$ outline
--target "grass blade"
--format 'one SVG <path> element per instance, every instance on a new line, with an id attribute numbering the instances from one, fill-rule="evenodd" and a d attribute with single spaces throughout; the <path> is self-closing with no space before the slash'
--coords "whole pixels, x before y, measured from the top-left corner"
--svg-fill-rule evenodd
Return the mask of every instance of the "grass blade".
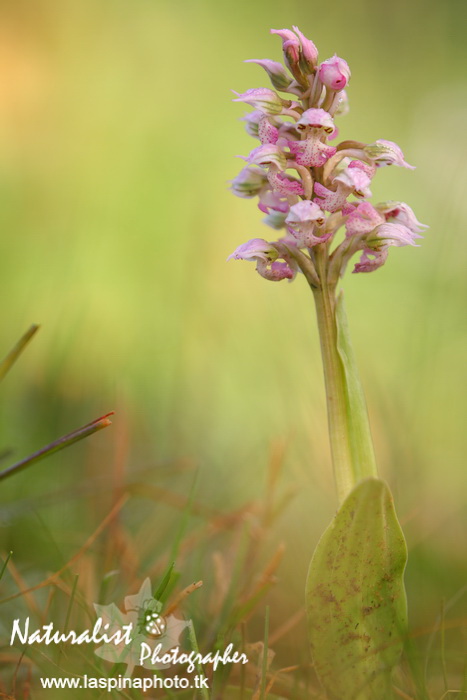
<path id="1" fill-rule="evenodd" d="M 10 551 L 7 556 L 4 563 L 3 564 L 0 571 L 0 582 L 6 570 L 9 562 L 12 556 L 13 552 L 11 551 Z"/>
<path id="2" fill-rule="evenodd" d="M 1 481 L 15 474 L 37 462 L 43 458 L 51 455 L 98 431 L 112 424 L 108 417 L 114 413 L 112 412 L 81 427 L 62 437 L 17 463 L 8 468 L 0 473 L 0 481 Z"/>
<path id="3" fill-rule="evenodd" d="M 162 596 L 166 590 L 172 576 L 173 571 L 175 562 L 171 562 L 166 571 L 159 585 L 154 593 L 154 598 L 160 601 Z"/>
<path id="4" fill-rule="evenodd" d="M 265 616 L 264 641 L 263 649 L 262 670 L 260 700 L 264 700 L 265 696 L 266 688 L 266 684 L 268 665 L 268 656 L 269 634 L 269 606 L 267 606 Z"/>
<path id="5" fill-rule="evenodd" d="M 0 382 L 11 368 L 23 351 L 32 338 L 39 329 L 39 325 L 33 324 L 12 349 L 8 355 L 3 360 L 0 364 Z"/>
<path id="6" fill-rule="evenodd" d="M 199 676 L 205 677 L 204 670 L 200 660 L 200 655 L 199 648 L 195 631 L 194 626 L 191 620 L 188 627 L 188 631 L 190 642 L 193 652 L 195 652 L 195 660 L 196 670 Z M 209 691 L 205 688 L 200 689 L 200 694 L 203 700 L 209 700 Z"/>

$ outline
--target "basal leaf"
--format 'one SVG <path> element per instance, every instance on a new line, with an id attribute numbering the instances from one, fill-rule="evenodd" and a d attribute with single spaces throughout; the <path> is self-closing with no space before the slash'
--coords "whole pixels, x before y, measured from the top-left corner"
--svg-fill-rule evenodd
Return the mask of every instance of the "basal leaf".
<path id="1" fill-rule="evenodd" d="M 403 578 L 407 555 L 405 540 L 395 513 L 392 497 L 386 484 L 379 479 L 369 478 L 359 483 L 344 502 L 319 542 L 311 562 L 307 581 L 306 598 L 309 632 L 315 669 L 329 697 L 338 700 L 387 700 L 392 698 L 391 683 L 391 671 L 400 658 L 406 625 L 406 601 Z"/>

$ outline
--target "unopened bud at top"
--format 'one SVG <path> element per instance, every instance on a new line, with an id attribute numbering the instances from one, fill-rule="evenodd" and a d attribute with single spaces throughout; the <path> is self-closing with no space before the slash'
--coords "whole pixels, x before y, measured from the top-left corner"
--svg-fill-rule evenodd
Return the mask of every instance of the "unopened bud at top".
<path id="1" fill-rule="evenodd" d="M 300 40 L 294 33 L 294 32 L 288 29 L 283 29 L 279 30 L 271 29 L 271 33 L 279 35 L 281 37 L 283 42 L 282 46 L 285 60 L 291 70 L 298 65 L 300 54 Z"/>
<path id="2" fill-rule="evenodd" d="M 282 39 L 283 43 L 282 47 L 286 64 L 297 81 L 303 85 L 307 85 L 306 76 L 314 72 L 318 57 L 318 52 L 315 45 L 310 39 L 306 38 L 298 28 L 294 26 L 292 31 L 288 29 L 281 29 L 279 30 L 271 29 L 271 33 L 279 35 Z"/>
<path id="3" fill-rule="evenodd" d="M 305 73 L 309 73 L 313 71 L 317 63 L 318 57 L 318 51 L 313 41 L 304 36 L 302 32 L 295 26 L 292 28 L 299 38 L 300 42 L 300 66 Z"/>
<path id="4" fill-rule="evenodd" d="M 336 55 L 335 56 L 321 63 L 319 67 L 319 77 L 322 83 L 328 88 L 335 91 L 339 91 L 344 89 L 348 83 L 351 76 L 350 69 L 346 61 Z"/>

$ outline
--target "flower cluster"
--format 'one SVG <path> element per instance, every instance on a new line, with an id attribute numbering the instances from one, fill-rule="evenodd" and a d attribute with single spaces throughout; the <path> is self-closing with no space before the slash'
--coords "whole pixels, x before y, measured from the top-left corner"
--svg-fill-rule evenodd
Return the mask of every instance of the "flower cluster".
<path id="1" fill-rule="evenodd" d="M 314 266 L 316 246 L 326 249 L 329 274 L 338 279 L 352 256 L 359 252 L 360 256 L 353 272 L 369 272 L 381 267 L 387 259 L 389 246 L 415 245 L 424 228 L 406 203 L 393 201 L 373 205 L 369 202 L 371 181 L 379 167 L 391 165 L 412 169 L 397 144 L 381 139 L 371 144 L 347 140 L 331 146 L 339 133 L 333 119 L 348 112 L 346 89 L 351 74 L 347 61 L 336 56 L 319 63 L 316 45 L 295 28 L 270 31 L 281 38 L 285 65 L 266 59 L 249 61 L 262 67 L 268 75 L 274 88 L 255 88 L 238 95 L 234 101 L 249 104 L 254 110 L 244 118 L 247 132 L 260 142 L 244 160 L 247 164 L 232 182 L 231 189 L 235 195 L 245 198 L 258 197 L 258 207 L 265 215 L 264 222 L 274 229 L 285 232 L 280 239 L 272 243 L 260 238 L 253 239 L 237 248 L 229 258 L 255 261 L 258 273 L 271 281 L 294 278 L 298 270 L 305 271 L 310 282 L 320 280 Z M 331 250 L 332 242 L 340 228 L 345 231 L 342 241 Z M 278 93 L 289 94 L 287 99 Z"/>

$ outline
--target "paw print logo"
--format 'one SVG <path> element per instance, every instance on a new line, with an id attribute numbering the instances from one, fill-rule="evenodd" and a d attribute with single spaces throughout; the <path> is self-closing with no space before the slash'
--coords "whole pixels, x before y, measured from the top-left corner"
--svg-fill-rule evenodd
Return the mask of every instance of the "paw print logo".
<path id="1" fill-rule="evenodd" d="M 145 615 L 144 624 L 144 628 L 149 637 L 156 639 L 162 636 L 165 632 L 167 628 L 167 624 L 164 618 L 156 612 L 147 612 Z"/>

